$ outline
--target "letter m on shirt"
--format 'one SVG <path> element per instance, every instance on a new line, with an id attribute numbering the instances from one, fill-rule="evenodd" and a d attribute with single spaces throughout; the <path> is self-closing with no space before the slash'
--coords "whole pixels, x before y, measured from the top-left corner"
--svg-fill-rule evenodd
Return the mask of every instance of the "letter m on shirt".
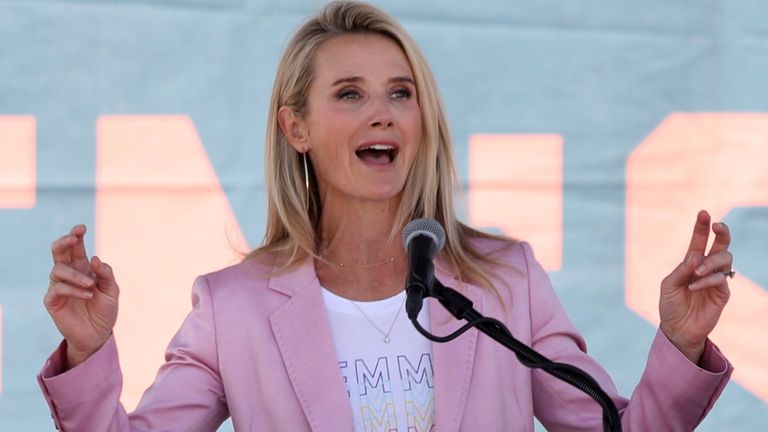
<path id="1" fill-rule="evenodd" d="M 368 396 L 370 390 L 374 394 L 387 393 L 391 392 L 390 376 L 386 357 L 379 357 L 372 372 L 363 359 L 359 359 L 355 360 L 355 364 L 357 383 L 360 396 Z"/>
<path id="2" fill-rule="evenodd" d="M 397 356 L 400 375 L 401 380 L 403 384 L 403 391 L 413 391 L 415 384 L 416 389 L 434 388 L 434 375 L 430 353 L 425 353 L 420 356 L 416 368 L 406 355 Z"/>

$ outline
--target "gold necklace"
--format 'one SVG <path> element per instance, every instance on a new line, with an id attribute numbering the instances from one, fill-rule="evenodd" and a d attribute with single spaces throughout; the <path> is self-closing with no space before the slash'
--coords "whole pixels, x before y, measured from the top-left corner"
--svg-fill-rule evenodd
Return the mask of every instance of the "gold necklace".
<path id="1" fill-rule="evenodd" d="M 395 262 L 395 258 L 393 257 L 377 262 L 371 263 L 353 263 L 335 262 L 331 261 L 326 258 L 321 256 L 321 261 L 331 266 L 337 266 L 341 268 L 348 267 L 368 268 L 375 267 L 381 265 Z"/>
<path id="2" fill-rule="evenodd" d="M 389 259 L 378 262 L 372 263 L 365 263 L 361 264 L 355 263 L 349 263 L 345 264 L 344 262 L 339 262 L 338 265 L 339 267 L 343 267 L 347 266 L 352 267 L 359 267 L 368 268 L 377 266 L 390 263 L 394 263 L 395 259 L 394 257 L 390 257 Z"/>
<path id="3" fill-rule="evenodd" d="M 388 330 L 385 332 L 370 319 L 370 318 L 356 302 L 352 300 L 349 300 L 355 307 L 365 318 L 383 337 L 383 342 L 388 345 L 391 341 L 390 335 L 393 328 L 396 323 L 401 311 L 404 307 L 405 299 L 406 301 L 407 296 L 404 296 L 404 298 Z"/>
<path id="4" fill-rule="evenodd" d="M 404 309 L 405 297 L 397 312 L 391 324 L 386 332 L 385 332 L 370 319 L 370 318 L 356 302 L 352 300 L 349 300 L 353 305 L 363 316 L 383 337 L 383 342 L 387 344 L 391 342 L 390 334 L 396 323 L 402 309 Z M 372 263 L 355 263 L 333 262 L 322 256 L 319 256 L 320 260 L 319 261 L 329 266 L 336 267 L 343 269 L 346 267 L 369 268 L 385 264 L 390 264 L 395 262 L 395 256 L 381 261 Z"/>

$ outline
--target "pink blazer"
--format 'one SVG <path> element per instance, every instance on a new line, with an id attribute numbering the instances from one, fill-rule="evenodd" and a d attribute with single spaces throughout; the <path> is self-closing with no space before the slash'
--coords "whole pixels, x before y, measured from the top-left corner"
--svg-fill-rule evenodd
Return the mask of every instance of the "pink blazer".
<path id="1" fill-rule="evenodd" d="M 119 402 L 122 378 L 113 338 L 83 364 L 62 374 L 63 343 L 46 362 L 38 379 L 58 428 L 64 431 L 213 431 L 230 415 L 236 431 L 353 431 L 352 412 L 337 360 L 319 282 L 311 262 L 291 272 L 271 276 L 272 266 L 249 261 L 197 278 L 192 293 L 193 308 L 167 349 L 166 361 L 135 411 L 127 415 Z M 438 266 L 437 278 L 467 295 L 481 313 L 503 319 L 515 336 L 556 361 L 571 363 L 589 372 L 614 400 L 621 411 L 625 431 L 691 431 L 706 415 L 728 380 L 733 368 L 710 342 L 699 367 L 691 363 L 658 331 L 651 346 L 646 369 L 630 400 L 620 397 L 606 372 L 585 353 L 585 344 L 562 308 L 546 274 L 523 242 L 502 253 L 502 258 L 511 268 L 503 268 L 495 282 L 501 289 L 505 310 L 491 292 L 459 281 Z M 433 344 L 435 415 L 436 431 L 532 431 L 534 414 L 551 431 L 601 431 L 601 410 L 590 397 L 546 374 L 523 367 L 511 353 L 474 329 L 448 344 Z M 460 325 L 437 304 L 430 305 L 432 333 L 444 335 Z M 493 243 L 482 240 L 478 246 L 490 252 Z"/>

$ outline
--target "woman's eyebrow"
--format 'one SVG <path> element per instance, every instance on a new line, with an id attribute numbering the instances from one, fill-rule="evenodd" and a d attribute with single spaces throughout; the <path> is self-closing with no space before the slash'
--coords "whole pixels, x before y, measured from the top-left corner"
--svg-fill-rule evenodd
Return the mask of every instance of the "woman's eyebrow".
<path id="1" fill-rule="evenodd" d="M 331 85 L 332 87 L 340 84 L 355 83 L 361 82 L 365 80 L 359 76 L 352 76 L 350 77 L 346 77 L 335 80 Z M 394 77 L 389 79 L 388 81 L 398 83 L 404 82 L 409 83 L 415 85 L 415 81 L 411 77 L 407 76 L 401 76 L 399 77 Z"/>
<path id="2" fill-rule="evenodd" d="M 415 86 L 415 82 L 413 78 L 406 76 L 402 76 L 404 77 L 395 77 L 390 79 L 389 81 L 391 82 L 402 83 L 402 82 L 409 83 Z"/>
<path id="3" fill-rule="evenodd" d="M 351 77 L 347 77 L 341 78 L 335 81 L 331 84 L 331 86 L 335 86 L 344 83 L 355 83 L 359 82 L 363 80 L 362 77 L 358 76 L 353 76 Z"/>

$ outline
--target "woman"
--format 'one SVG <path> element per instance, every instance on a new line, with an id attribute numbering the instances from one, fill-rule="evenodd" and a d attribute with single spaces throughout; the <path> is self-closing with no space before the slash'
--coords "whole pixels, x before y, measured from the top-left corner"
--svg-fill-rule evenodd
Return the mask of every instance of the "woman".
<path id="1" fill-rule="evenodd" d="M 729 297 L 727 278 L 732 264 L 727 226 L 711 223 L 707 212 L 698 214 L 691 243 L 682 263 L 661 283 L 661 325 L 650 351 L 647 368 L 631 399 L 621 398 L 607 374 L 584 352 L 584 343 L 558 302 L 547 277 L 527 244 L 474 231 L 456 220 L 452 201 L 455 172 L 445 113 L 427 64 L 409 36 L 392 18 L 369 5 L 335 1 L 302 26 L 287 47 L 278 70 L 271 102 L 267 135 L 268 223 L 264 244 L 238 265 L 196 279 L 193 289 L 193 309 L 168 347 L 165 363 L 133 414 L 126 414 L 119 402 L 121 378 L 112 330 L 116 319 L 118 287 L 110 267 L 95 257 L 88 259 L 83 244 L 85 226 L 78 226 L 51 246 L 54 264 L 44 304 L 65 339 L 38 377 L 58 427 L 64 431 L 147 430 L 212 431 L 230 415 L 236 430 L 324 431 L 409 430 L 469 431 L 532 430 L 534 414 L 551 430 L 600 430 L 602 412 L 589 396 L 543 373 L 526 369 L 505 349 L 473 331 L 448 344 L 433 345 L 416 333 L 401 312 L 407 260 L 398 233 L 414 217 L 436 218 L 446 229 L 448 242 L 437 262 L 436 278 L 466 294 L 483 314 L 502 319 L 516 336 L 554 360 L 573 364 L 589 372 L 615 401 L 626 430 L 692 430 L 709 410 L 730 376 L 731 366 L 707 338 Z M 445 334 L 458 326 L 441 307 L 426 308 L 418 318 L 436 334 Z M 716 235 L 712 248 L 705 251 L 710 230 Z"/>

